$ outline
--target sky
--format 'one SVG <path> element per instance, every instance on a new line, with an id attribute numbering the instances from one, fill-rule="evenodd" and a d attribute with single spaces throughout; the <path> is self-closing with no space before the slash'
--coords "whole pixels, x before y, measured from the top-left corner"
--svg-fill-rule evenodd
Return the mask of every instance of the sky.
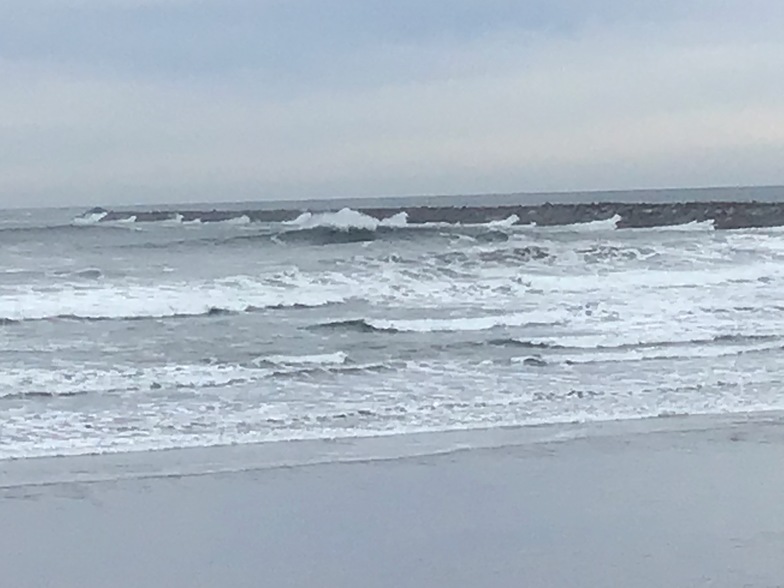
<path id="1" fill-rule="evenodd" d="M 769 0 L 0 0 L 0 206 L 234 201 L 433 194 L 459 194 L 703 186 L 784 184 L 784 1 Z"/>

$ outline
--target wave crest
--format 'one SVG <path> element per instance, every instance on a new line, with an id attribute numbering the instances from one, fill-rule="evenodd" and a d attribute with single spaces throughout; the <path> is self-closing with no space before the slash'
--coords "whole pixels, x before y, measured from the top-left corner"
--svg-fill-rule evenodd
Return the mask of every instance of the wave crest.
<path id="1" fill-rule="evenodd" d="M 295 219 L 284 223 L 286 225 L 304 229 L 325 228 L 346 231 L 356 230 L 375 231 L 380 227 L 395 228 L 402 228 L 408 225 L 408 216 L 406 212 L 400 212 L 388 218 L 378 219 L 374 217 L 349 208 L 344 208 L 337 212 L 314 213 L 304 212 Z"/>
<path id="2" fill-rule="evenodd" d="M 600 220 L 595 220 L 564 225 L 550 228 L 556 228 L 560 231 L 589 232 L 593 232 L 612 231 L 617 229 L 618 225 L 622 220 L 622 218 L 618 213 L 609 218 Z"/>
<path id="3" fill-rule="evenodd" d="M 109 215 L 109 211 L 101 208 L 94 208 L 75 218 L 72 221 L 74 225 L 91 225 L 100 222 Z"/>
<path id="4" fill-rule="evenodd" d="M 204 316 L 213 317 L 229 313 L 242 313 L 270 309 L 318 307 L 344 302 L 346 296 L 336 288 L 315 287 L 299 274 L 277 276 L 261 279 L 239 276 L 217 282 L 197 284 L 175 283 L 163 286 L 104 284 L 86 290 L 75 286 L 49 291 L 24 290 L 6 294 L 0 298 L 0 325 L 12 325 L 20 322 L 42 320 L 130 320 L 176 318 Z"/>
<path id="5" fill-rule="evenodd" d="M 559 313 L 542 311 L 489 316 L 457 318 L 395 319 L 369 319 L 365 318 L 335 321 L 319 324 L 315 328 L 344 329 L 362 332 L 420 333 L 455 332 L 469 332 L 490 330 L 502 327 L 519 327 L 553 325 L 560 324 L 564 316 Z"/>

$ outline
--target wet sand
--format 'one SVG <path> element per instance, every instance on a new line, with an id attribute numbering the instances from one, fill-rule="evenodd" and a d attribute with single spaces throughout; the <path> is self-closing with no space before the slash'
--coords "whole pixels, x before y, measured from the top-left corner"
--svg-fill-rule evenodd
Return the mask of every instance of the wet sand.
<path id="1" fill-rule="evenodd" d="M 3 585 L 18 587 L 193 587 L 296 586 L 343 587 L 526 586 L 530 587 L 671 586 L 769 587 L 784 585 L 784 427 L 781 415 L 750 418 L 686 419 L 659 429 L 636 426 L 562 428 L 534 439 L 529 432 L 508 431 L 495 438 L 495 446 L 479 433 L 463 433 L 459 443 L 416 442 L 421 454 L 395 458 L 389 450 L 402 440 L 322 444 L 319 456 L 307 444 L 292 450 L 259 447 L 28 461 L 0 466 L 0 557 Z M 309 456 L 325 463 L 305 464 Z"/>

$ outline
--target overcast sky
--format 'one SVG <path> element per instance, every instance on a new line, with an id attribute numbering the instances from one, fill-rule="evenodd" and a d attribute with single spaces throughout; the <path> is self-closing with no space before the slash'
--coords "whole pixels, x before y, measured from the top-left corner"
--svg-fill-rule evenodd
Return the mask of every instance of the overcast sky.
<path id="1" fill-rule="evenodd" d="M 784 183 L 784 1 L 769 0 L 0 0 L 0 204 L 96 204 L 557 190 Z"/>

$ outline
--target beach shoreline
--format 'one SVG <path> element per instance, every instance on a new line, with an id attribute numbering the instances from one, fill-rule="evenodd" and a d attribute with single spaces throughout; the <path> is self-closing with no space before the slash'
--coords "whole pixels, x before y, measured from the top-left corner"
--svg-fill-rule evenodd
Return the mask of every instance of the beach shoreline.
<path id="1" fill-rule="evenodd" d="M 611 423 L 360 440 L 28 460 L 2 463 L 3 487 L 0 491 L 0 566 L 9 585 L 18 586 L 520 586 L 778 586 L 784 576 L 784 504 L 779 500 L 784 474 L 777 466 L 784 457 L 784 419 L 775 414 L 655 419 L 648 422 Z"/>

